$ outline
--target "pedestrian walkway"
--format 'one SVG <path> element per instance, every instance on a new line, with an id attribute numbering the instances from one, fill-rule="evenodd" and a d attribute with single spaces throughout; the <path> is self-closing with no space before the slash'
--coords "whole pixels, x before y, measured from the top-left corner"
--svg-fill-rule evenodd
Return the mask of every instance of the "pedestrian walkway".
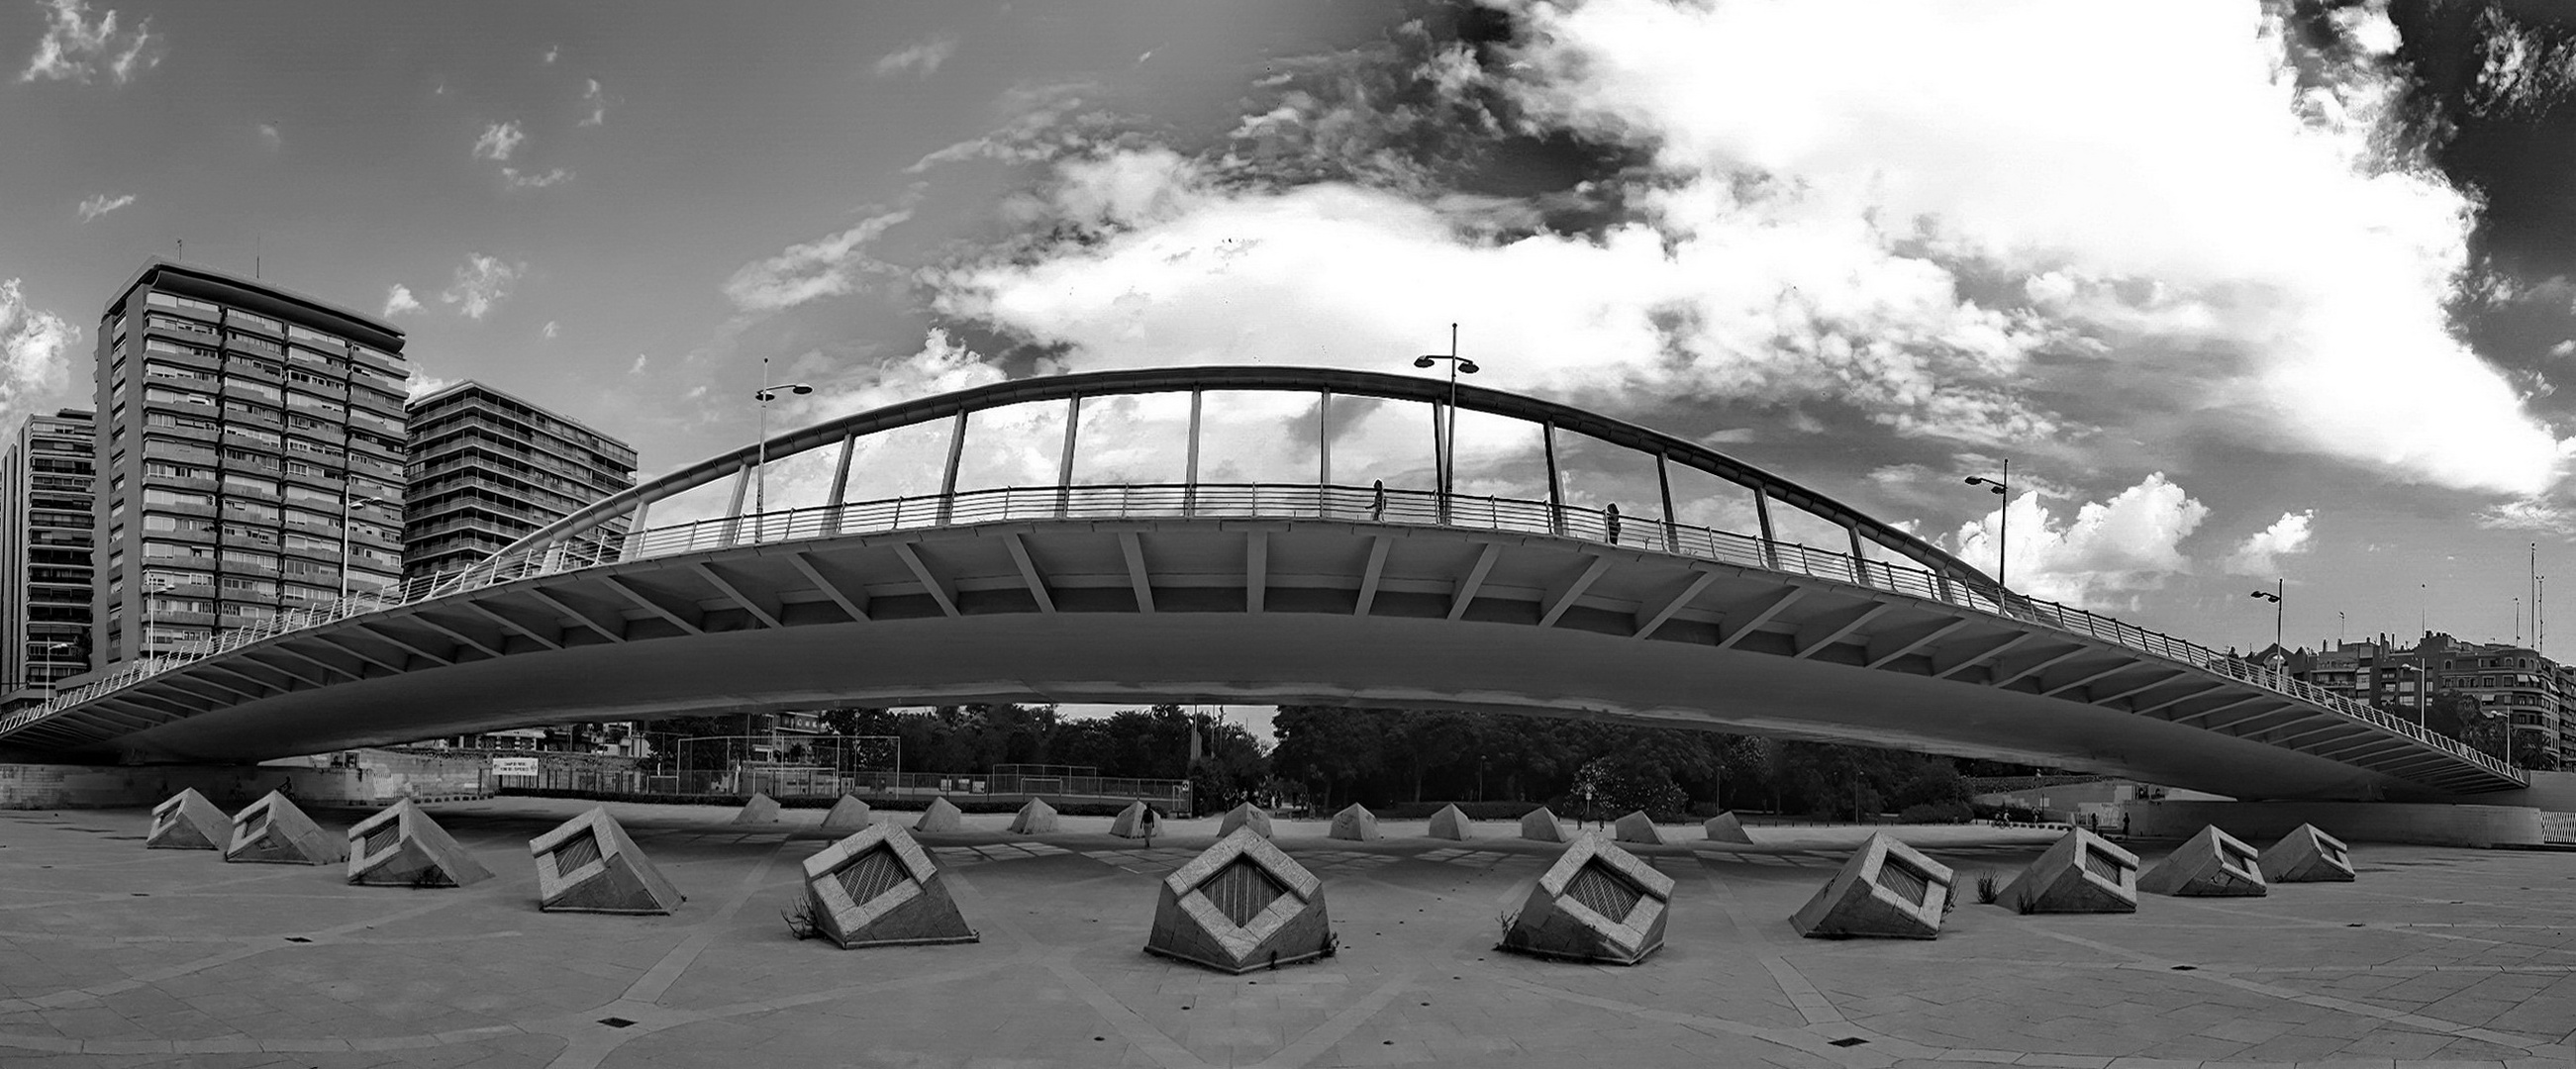
<path id="1" fill-rule="evenodd" d="M 1635 968 L 1574 965 L 1493 953 L 1500 917 L 1555 851 L 1489 821 L 1466 843 L 1426 838 L 1421 822 L 1383 821 L 1381 842 L 1326 840 L 1321 821 L 1280 821 L 1276 842 L 1324 879 L 1340 952 L 1319 962 L 1230 978 L 1142 954 L 1159 876 L 1215 839 L 1214 819 L 1170 821 L 1150 846 L 1106 835 L 1106 818 L 1065 818 L 1065 833 L 1028 841 L 1001 832 L 1008 815 L 971 815 L 969 833 L 926 835 L 980 944 L 850 951 L 792 937 L 778 915 L 798 894 L 798 862 L 828 842 L 817 811 L 789 810 L 778 827 L 742 831 L 721 807 L 613 806 L 638 843 L 689 898 L 672 917 L 541 914 L 525 840 L 582 807 L 552 800 L 500 799 L 430 809 L 498 878 L 460 890 L 349 887 L 332 868 L 225 864 L 213 852 L 144 850 L 144 811 L 0 812 L 0 1065 L 19 1066 L 531 1066 L 1429 1065 L 1848 1066 L 2568 1065 L 2576 1022 L 2576 855 L 2357 845 L 2358 882 L 2277 887 L 2264 899 L 2146 899 L 2134 916 L 2024 916 L 1973 900 L 1977 872 L 2009 876 L 2048 840 L 2024 829 L 1899 830 L 1961 874 L 1962 902 L 1935 942 L 1801 940 L 1785 920 L 1866 833 L 1858 829 L 1753 829 L 1754 844 L 1709 844 L 1681 826 L 1639 855 L 1677 879 L 1666 949 Z M 321 810 L 315 818 L 337 832 L 362 815 Z"/>

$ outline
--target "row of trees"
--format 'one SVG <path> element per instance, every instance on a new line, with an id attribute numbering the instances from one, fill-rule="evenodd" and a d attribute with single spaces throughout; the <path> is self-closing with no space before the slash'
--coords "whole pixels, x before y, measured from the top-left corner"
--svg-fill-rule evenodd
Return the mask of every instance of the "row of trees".
<path id="1" fill-rule="evenodd" d="M 1300 793 L 1317 808 L 1410 801 L 1511 800 L 1546 803 L 1578 814 L 1585 804 L 1613 814 L 1639 808 L 1664 817 L 1681 817 L 1696 809 L 1741 808 L 1840 817 L 1928 807 L 1915 814 L 1932 819 L 1965 818 L 1969 793 L 1959 763 L 1947 758 L 1857 746 L 1774 740 L 1690 729 L 1623 726 L 1583 720 L 1482 713 L 1284 705 L 1273 724 L 1279 740 L 1271 768 L 1282 792 Z M 1974 774 L 2026 774 L 2027 768 L 1969 761 Z"/>
<path id="2" fill-rule="evenodd" d="M 1854 746 L 1772 740 L 1689 729 L 1619 726 L 1584 720 L 1482 713 L 1311 706 L 1281 706 L 1274 725 L 1279 744 L 1269 748 L 1241 725 L 1167 704 L 1095 718 L 1063 718 L 1052 705 L 949 705 L 928 709 L 840 708 L 818 714 L 832 735 L 894 737 L 905 770 L 976 775 L 1003 764 L 1088 765 L 1113 778 L 1188 779 L 1202 807 L 1223 808 L 1245 800 L 1329 810 L 1355 802 L 1373 806 L 1428 801 L 1518 801 L 1548 804 L 1569 815 L 1622 813 L 1636 808 L 1677 819 L 1699 810 L 1742 808 L 1845 818 L 1896 811 L 1927 820 L 1967 817 L 1968 786 L 1952 759 Z M 748 735 L 751 722 L 737 716 L 671 718 L 649 724 L 647 735 L 660 762 L 678 762 L 678 739 Z M 711 769 L 746 756 L 740 742 L 693 745 L 688 761 Z M 2029 769 L 1967 761 L 1971 774 L 2020 774 Z M 1190 758 L 1193 729 L 1200 739 L 1198 759 Z"/>
<path id="3" fill-rule="evenodd" d="M 1096 718 L 1063 718 L 1054 706 L 1007 704 L 945 706 L 904 711 L 867 707 L 835 708 L 818 713 L 827 733 L 846 736 L 884 736 L 899 740 L 903 770 L 976 775 L 1002 764 L 1086 765 L 1111 778 L 1192 780 L 1198 799 L 1230 805 L 1260 789 L 1269 774 L 1264 744 L 1241 725 L 1169 704 Z M 672 717 L 649 724 L 646 734 L 658 761 L 677 762 L 679 739 L 751 735 L 751 722 L 742 716 Z M 708 768 L 742 758 L 743 742 L 694 745 L 688 761 Z M 1192 763 L 1190 737 L 1195 727 L 1202 757 Z M 790 759 L 809 756 L 791 751 Z"/>
<path id="4" fill-rule="evenodd" d="M 2512 730 L 2509 713 L 2481 704 L 2475 695 L 2446 688 L 2427 697 L 2421 715 L 2425 727 L 2520 768 L 2545 771 L 2556 770 L 2561 764 L 2554 747 L 2543 733 Z M 2419 713 L 2411 703 L 2383 702 L 2380 710 L 2402 720 L 2415 720 Z"/>

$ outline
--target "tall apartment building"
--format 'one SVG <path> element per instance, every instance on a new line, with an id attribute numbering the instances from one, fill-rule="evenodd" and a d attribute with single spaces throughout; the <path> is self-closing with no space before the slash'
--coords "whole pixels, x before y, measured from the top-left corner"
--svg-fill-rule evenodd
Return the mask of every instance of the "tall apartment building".
<path id="1" fill-rule="evenodd" d="M 154 260 L 119 291 L 102 316 L 96 359 L 99 477 L 96 506 L 100 595 L 93 607 L 93 641 L 102 668 L 189 649 L 225 630 L 258 624 L 288 610 L 396 582 L 402 570 L 400 529 L 404 484 L 406 366 L 402 331 L 372 318 L 273 286 L 192 265 Z"/>
<path id="2" fill-rule="evenodd" d="M 406 499 L 404 537 L 407 578 L 457 571 L 479 562 L 521 537 L 584 506 L 634 485 L 637 454 L 632 447 L 568 418 L 477 382 L 464 381 L 430 393 L 409 403 L 409 495 Z"/>
<path id="3" fill-rule="evenodd" d="M 464 381 L 427 394 L 409 404 L 409 492 L 405 515 L 406 578 L 419 578 L 469 568 L 525 535 L 584 506 L 634 485 L 637 455 L 633 447 L 561 415 L 478 382 Z M 494 750 L 582 749 L 595 753 L 638 754 L 642 736 L 633 723 L 607 723 L 504 730 L 438 740 L 444 746 Z"/>
<path id="4" fill-rule="evenodd" d="M 0 707 L 45 697 L 56 681 L 85 672 L 91 667 L 90 623 L 92 615 L 95 468 L 92 412 L 68 410 L 28 416 L 0 448 Z"/>

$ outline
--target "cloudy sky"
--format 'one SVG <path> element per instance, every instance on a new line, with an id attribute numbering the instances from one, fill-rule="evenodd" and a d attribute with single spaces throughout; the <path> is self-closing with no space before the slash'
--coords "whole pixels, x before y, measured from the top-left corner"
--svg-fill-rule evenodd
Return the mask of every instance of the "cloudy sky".
<path id="1" fill-rule="evenodd" d="M 2293 643 L 2433 628 L 2511 639 L 2530 546 L 2565 577 L 2566 650 L 2576 653 L 2576 511 L 2567 502 L 2576 410 L 2553 393 L 2576 369 L 2576 21 L 2558 3 L 2300 3 L 2164 0 L 2147 8 L 2050 0 L 1489 0 L 1479 3 L 1234 0 L 478 6 L 0 0 L 0 419 L 89 398 L 91 332 L 109 292 L 149 256 L 176 253 L 391 318 L 426 380 L 485 379 L 629 438 L 654 472 L 751 440 L 760 363 L 819 386 L 781 424 L 986 380 L 1116 366 L 1291 362 L 1401 370 L 1457 323 L 1485 384 L 1561 398 L 1701 439 L 1868 509 L 1991 567 L 1998 500 L 1960 484 L 2011 459 L 2013 584 L 2221 646 L 2269 642 L 2271 611 L 2247 591 L 2285 580 Z"/>

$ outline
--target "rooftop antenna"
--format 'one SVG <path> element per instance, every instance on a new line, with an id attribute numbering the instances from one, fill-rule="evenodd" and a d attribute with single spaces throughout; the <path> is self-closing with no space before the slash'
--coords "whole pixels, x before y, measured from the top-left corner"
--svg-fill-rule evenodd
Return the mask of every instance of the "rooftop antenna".
<path id="1" fill-rule="evenodd" d="M 177 254 L 176 258 L 178 262 L 184 262 L 185 255 L 184 246 L 184 238 L 177 239 Z"/>
<path id="2" fill-rule="evenodd" d="M 257 235 L 255 239 L 254 280 L 259 280 L 262 276 L 262 264 L 264 257 L 264 235 Z"/>

